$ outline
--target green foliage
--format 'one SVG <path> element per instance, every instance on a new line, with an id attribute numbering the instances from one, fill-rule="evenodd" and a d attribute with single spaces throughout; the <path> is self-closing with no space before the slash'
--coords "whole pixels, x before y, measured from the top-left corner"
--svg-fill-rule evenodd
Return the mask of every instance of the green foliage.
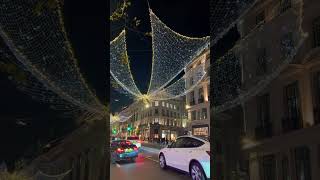
<path id="1" fill-rule="evenodd" d="M 123 3 L 119 3 L 117 7 L 110 17 L 110 21 L 113 22 L 119 21 L 125 19 L 127 16 L 127 12 L 126 14 L 127 9 L 131 6 L 131 2 L 127 0 L 123 0 L 125 1 Z"/>

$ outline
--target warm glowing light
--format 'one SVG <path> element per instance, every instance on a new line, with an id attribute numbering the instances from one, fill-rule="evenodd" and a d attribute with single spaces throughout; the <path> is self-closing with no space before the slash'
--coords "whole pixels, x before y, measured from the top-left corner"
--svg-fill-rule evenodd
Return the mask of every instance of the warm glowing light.
<path id="1" fill-rule="evenodd" d="M 186 105 L 185 108 L 188 109 L 191 107 L 188 105 Z"/>

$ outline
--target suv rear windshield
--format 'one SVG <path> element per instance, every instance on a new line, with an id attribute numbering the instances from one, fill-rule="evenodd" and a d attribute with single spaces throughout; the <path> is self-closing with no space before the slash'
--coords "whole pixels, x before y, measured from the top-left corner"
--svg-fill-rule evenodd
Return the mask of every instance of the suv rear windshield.
<path id="1" fill-rule="evenodd" d="M 139 137 L 128 137 L 127 140 L 139 140 Z"/>

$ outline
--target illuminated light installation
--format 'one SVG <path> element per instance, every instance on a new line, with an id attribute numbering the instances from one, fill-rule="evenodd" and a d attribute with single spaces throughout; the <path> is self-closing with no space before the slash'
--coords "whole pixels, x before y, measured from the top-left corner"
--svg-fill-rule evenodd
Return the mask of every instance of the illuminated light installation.
<path id="1" fill-rule="evenodd" d="M 195 59 L 204 49 L 209 47 L 210 37 L 198 38 L 191 38 L 177 33 L 172 30 L 168 27 L 149 9 L 150 14 L 152 39 L 152 48 L 153 52 L 152 67 L 151 80 L 149 85 L 148 94 L 155 94 L 161 90 L 173 80 L 180 72 L 184 71 L 185 67 Z"/>
<path id="2" fill-rule="evenodd" d="M 147 94 L 142 95 L 135 83 L 131 73 L 126 47 L 125 34 L 125 29 L 110 43 L 110 72 L 113 78 L 122 88 L 124 90 L 128 92 L 135 97 L 136 100 L 141 101 L 147 106 L 151 101 L 158 100 L 166 100 L 181 97 L 193 89 L 206 75 L 204 64 L 196 70 L 197 76 L 198 77 L 195 82 L 195 85 L 190 88 L 186 89 L 186 84 L 185 76 L 179 79 L 175 79 L 180 73 L 185 72 L 186 66 L 190 63 L 207 48 L 209 48 L 210 37 L 198 38 L 192 38 L 181 35 L 168 28 L 149 8 L 152 32 L 152 48 L 153 52 L 152 63 L 152 69 L 151 78 Z"/>
<path id="3" fill-rule="evenodd" d="M 126 34 L 124 30 L 123 30 L 118 37 L 117 37 L 112 41 L 110 43 L 110 72 L 112 76 L 118 83 L 121 87 L 135 96 L 140 96 L 142 95 L 140 91 L 138 89 L 135 83 L 131 73 L 129 62 L 129 58 L 127 54 L 126 43 Z"/>
<path id="4" fill-rule="evenodd" d="M 58 108 L 69 111 L 79 110 L 89 112 L 90 116 L 94 116 L 105 117 L 106 113 L 106 107 L 100 102 L 96 96 L 90 89 L 83 78 L 77 65 L 77 61 L 73 53 L 72 48 L 68 40 L 64 27 L 64 23 L 62 19 L 61 7 L 58 1 L 54 1 L 56 8 L 51 8 L 41 12 L 35 13 L 34 8 L 38 6 L 38 1 L 10 0 L 3 0 L 0 6 L 0 35 L 20 66 L 33 77 L 28 80 L 33 80 L 24 90 L 32 94 L 34 98 L 42 102 L 48 102 L 54 106 L 59 106 Z"/>

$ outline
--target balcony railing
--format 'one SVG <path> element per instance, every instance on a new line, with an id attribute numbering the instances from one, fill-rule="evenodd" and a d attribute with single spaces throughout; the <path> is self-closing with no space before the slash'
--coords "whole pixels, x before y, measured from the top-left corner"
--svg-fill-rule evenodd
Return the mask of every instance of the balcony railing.
<path id="1" fill-rule="evenodd" d="M 267 123 L 263 126 L 256 127 L 255 130 L 255 135 L 256 139 L 262 139 L 270 137 L 272 137 L 273 134 L 272 129 L 273 131 L 272 127 L 272 123 L 270 122 Z"/>
<path id="2" fill-rule="evenodd" d="M 300 118 L 294 117 L 296 118 L 289 118 L 287 117 L 282 119 L 282 129 L 284 133 L 290 132 L 296 130 L 300 129 L 304 126 L 302 126 L 302 122 Z"/>

